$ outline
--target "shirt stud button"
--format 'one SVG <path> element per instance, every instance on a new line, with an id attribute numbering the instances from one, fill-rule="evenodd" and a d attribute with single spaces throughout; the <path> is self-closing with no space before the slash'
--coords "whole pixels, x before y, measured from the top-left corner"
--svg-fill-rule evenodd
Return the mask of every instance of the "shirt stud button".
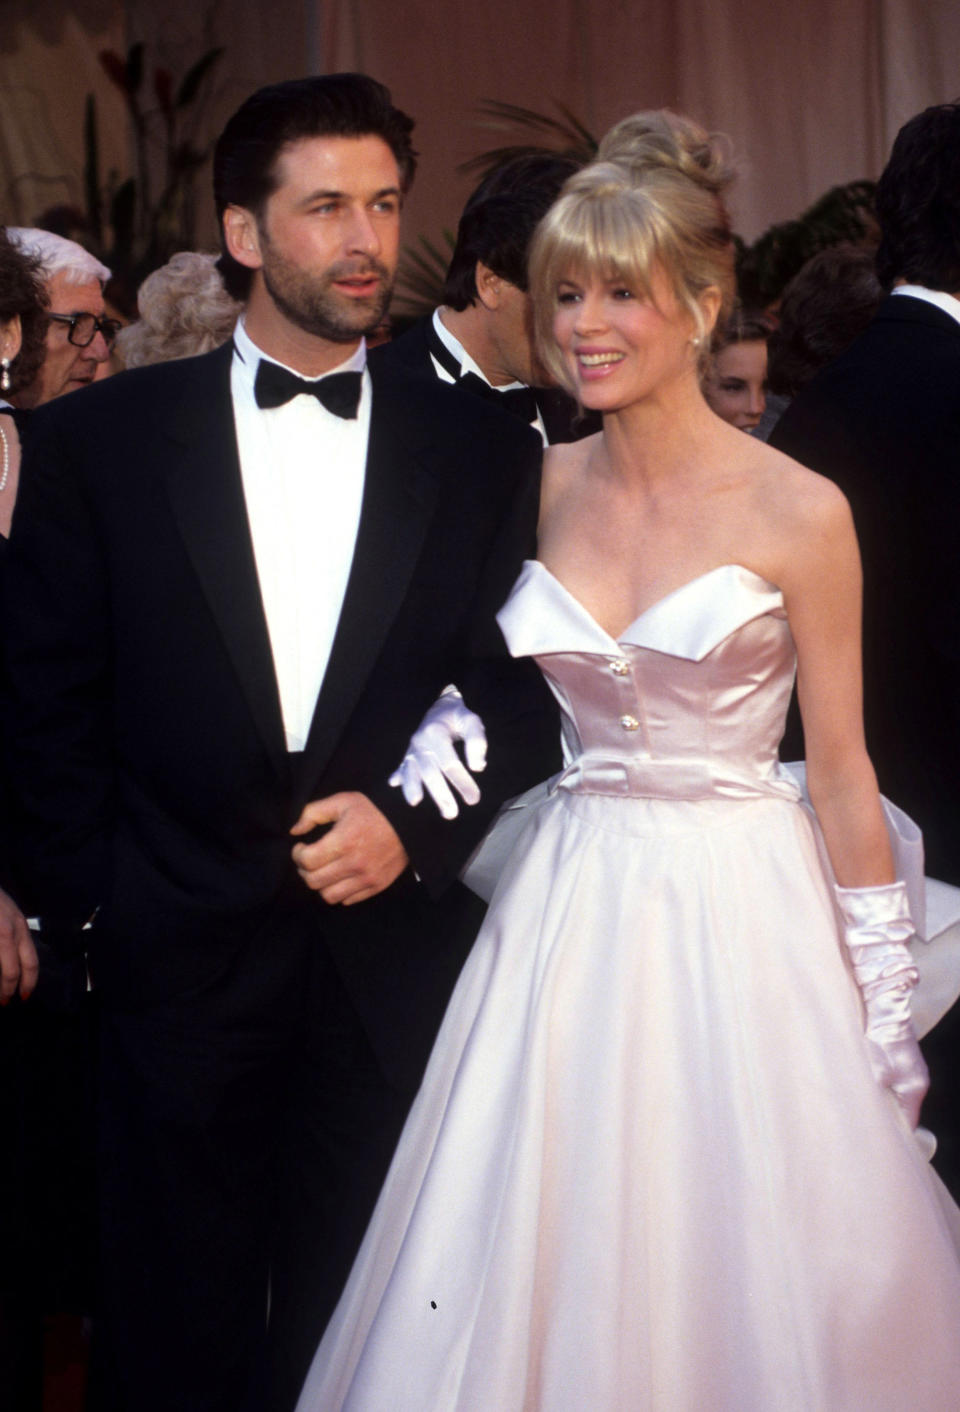
<path id="1" fill-rule="evenodd" d="M 619 677 L 627 676 L 629 669 L 629 664 L 627 660 L 620 658 L 611 660 L 610 666 L 613 674 Z"/>
<path id="2" fill-rule="evenodd" d="M 634 731 L 638 729 L 640 724 L 638 719 L 631 715 L 622 715 L 619 720 L 620 726 L 626 731 Z"/>

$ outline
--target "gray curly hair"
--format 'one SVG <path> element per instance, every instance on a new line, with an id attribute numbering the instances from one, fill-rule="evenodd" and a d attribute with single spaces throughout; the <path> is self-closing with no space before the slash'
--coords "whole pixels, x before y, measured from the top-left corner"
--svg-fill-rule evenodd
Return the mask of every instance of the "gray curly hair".
<path id="1" fill-rule="evenodd" d="M 228 295 L 216 266 L 217 255 L 197 252 L 180 252 L 144 280 L 136 296 L 140 319 L 120 331 L 117 338 L 117 352 L 128 369 L 208 352 L 226 342 L 231 335 L 242 305 Z"/>

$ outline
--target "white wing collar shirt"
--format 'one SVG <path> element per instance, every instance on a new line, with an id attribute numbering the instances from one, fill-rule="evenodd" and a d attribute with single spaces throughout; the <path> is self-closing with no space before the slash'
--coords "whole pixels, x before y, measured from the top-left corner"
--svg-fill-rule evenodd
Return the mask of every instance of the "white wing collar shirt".
<path id="1" fill-rule="evenodd" d="M 443 323 L 438 308 L 432 313 L 432 324 L 437 336 L 450 353 L 460 363 L 460 377 L 469 372 L 474 374 L 498 393 L 522 389 L 527 386 L 517 380 L 509 384 L 494 387 L 476 362 L 460 342 Z M 431 359 L 438 378 L 448 383 L 454 383 L 456 380 L 431 352 Z M 546 430 L 539 411 L 531 424 L 540 434 L 545 447 L 548 443 Z"/>
<path id="2" fill-rule="evenodd" d="M 303 751 L 339 621 L 356 543 L 364 485 L 372 394 L 364 344 L 331 372 L 362 371 L 361 394 L 356 420 L 337 417 L 310 394 L 299 394 L 283 406 L 262 410 L 255 401 L 254 384 L 259 362 L 266 357 L 250 339 L 241 318 L 235 330 L 231 388 L 242 481 L 261 595 L 271 644 L 288 751 Z"/>
<path id="3" fill-rule="evenodd" d="M 954 296 L 944 291 L 934 290 L 923 286 L 904 284 L 893 289 L 892 294 L 897 295 L 902 295 L 922 300 L 939 308 L 960 324 L 960 301 Z"/>

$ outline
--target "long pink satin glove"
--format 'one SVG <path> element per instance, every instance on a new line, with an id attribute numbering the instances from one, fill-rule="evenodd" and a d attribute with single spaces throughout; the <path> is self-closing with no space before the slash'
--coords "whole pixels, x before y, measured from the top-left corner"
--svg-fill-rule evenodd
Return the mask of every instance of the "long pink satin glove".
<path id="1" fill-rule="evenodd" d="M 906 945 L 915 931 L 909 912 L 905 883 L 899 882 L 863 888 L 834 888 L 844 925 L 844 938 L 851 955 L 854 975 L 862 995 L 866 1017 L 865 1031 L 871 1066 L 878 1083 L 891 1089 L 914 1129 L 918 1124 L 922 1102 L 929 1086 L 929 1075 L 914 1032 L 910 1014 L 911 994 L 920 976 Z"/>
<path id="2" fill-rule="evenodd" d="M 481 797 L 479 788 L 470 772 L 481 773 L 486 765 L 487 739 L 482 719 L 467 707 L 458 689 L 452 685 L 446 688 L 426 713 L 412 736 L 401 764 L 389 779 L 390 786 L 401 787 L 408 805 L 419 805 L 426 791 L 431 796 L 443 817 L 450 820 L 458 816 L 459 808 L 450 784 L 468 805 L 476 804 Z M 455 747 L 458 741 L 463 743 L 466 765 L 462 761 Z"/>

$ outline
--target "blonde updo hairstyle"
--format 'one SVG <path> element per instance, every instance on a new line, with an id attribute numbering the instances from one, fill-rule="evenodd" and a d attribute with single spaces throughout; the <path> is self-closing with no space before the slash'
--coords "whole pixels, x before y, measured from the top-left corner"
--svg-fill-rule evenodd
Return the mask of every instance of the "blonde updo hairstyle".
<path id="1" fill-rule="evenodd" d="M 722 194 L 732 177 L 717 140 L 687 118 L 662 110 L 637 114 L 618 123 L 601 142 L 596 160 L 572 176 L 539 226 L 531 248 L 529 271 L 537 344 L 543 364 L 560 385 L 573 392 L 573 382 L 553 335 L 557 287 L 566 277 L 621 280 L 629 288 L 649 299 L 654 266 L 662 267 L 681 306 L 689 313 L 699 344 L 699 363 L 709 358 L 710 331 L 700 298 L 709 287 L 717 287 L 722 298 L 717 322 L 723 322 L 732 307 L 735 291 L 732 236 Z"/>

